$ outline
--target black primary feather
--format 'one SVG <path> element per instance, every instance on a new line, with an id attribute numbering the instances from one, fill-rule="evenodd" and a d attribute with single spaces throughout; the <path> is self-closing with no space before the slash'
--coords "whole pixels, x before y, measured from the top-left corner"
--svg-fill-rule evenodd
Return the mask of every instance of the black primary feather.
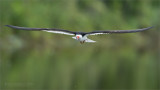
<path id="1" fill-rule="evenodd" d="M 5 25 L 5 26 L 16 29 L 23 30 L 37 31 L 58 31 L 72 34 L 76 34 L 76 32 L 74 32 L 62 29 L 50 28 L 32 28 L 22 27 L 10 25 Z"/>

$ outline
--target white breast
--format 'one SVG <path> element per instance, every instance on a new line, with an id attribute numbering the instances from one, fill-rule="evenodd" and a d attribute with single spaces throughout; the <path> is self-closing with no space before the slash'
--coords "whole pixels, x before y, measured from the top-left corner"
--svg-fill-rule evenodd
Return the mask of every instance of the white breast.
<path id="1" fill-rule="evenodd" d="M 78 40 L 82 41 L 87 40 L 87 37 L 85 36 L 82 37 Z"/>

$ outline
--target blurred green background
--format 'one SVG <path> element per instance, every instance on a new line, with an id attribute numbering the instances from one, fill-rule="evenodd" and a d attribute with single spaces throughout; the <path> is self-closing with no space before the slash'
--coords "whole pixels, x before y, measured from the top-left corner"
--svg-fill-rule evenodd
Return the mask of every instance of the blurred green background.
<path id="1" fill-rule="evenodd" d="M 159 59 L 160 51 L 160 31 L 159 33 L 160 25 L 160 0 L 0 0 L 0 89 L 9 90 L 7 89 L 22 90 L 38 89 L 49 90 L 84 90 L 92 89 L 117 90 L 121 89 L 144 90 L 160 90 L 160 57 Z M 88 37 L 98 42 L 96 43 L 89 43 L 81 44 L 70 37 L 72 36 L 54 34 L 45 32 L 15 30 L 4 26 L 5 25 L 14 25 L 26 27 L 49 28 L 59 28 L 74 31 L 84 31 L 84 32 L 96 30 L 107 30 L 132 29 L 145 28 L 150 26 L 154 26 L 154 28 L 150 30 L 138 33 L 126 34 L 116 34 L 92 36 Z"/>

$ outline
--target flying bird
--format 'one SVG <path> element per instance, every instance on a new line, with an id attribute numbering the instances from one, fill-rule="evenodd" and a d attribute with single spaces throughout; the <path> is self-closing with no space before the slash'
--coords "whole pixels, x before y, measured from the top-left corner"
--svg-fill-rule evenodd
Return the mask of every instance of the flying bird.
<path id="1" fill-rule="evenodd" d="M 79 40 L 82 45 L 84 42 L 92 42 L 92 43 L 97 41 L 94 41 L 90 39 L 87 38 L 87 36 L 92 35 L 106 34 L 117 33 L 132 33 L 139 32 L 151 29 L 153 26 L 151 27 L 144 28 L 140 29 L 130 30 L 100 30 L 89 32 L 76 32 L 62 29 L 50 28 L 32 28 L 22 27 L 10 25 L 5 25 L 8 27 L 15 29 L 23 30 L 34 31 L 44 31 L 54 33 L 69 35 L 73 35 L 75 36 L 71 38 L 78 40 L 78 42 Z"/>

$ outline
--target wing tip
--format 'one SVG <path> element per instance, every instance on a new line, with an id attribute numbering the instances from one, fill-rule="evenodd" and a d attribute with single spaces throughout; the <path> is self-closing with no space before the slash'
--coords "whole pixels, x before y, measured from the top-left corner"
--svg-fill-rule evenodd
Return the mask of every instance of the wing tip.
<path id="1" fill-rule="evenodd" d="M 9 27 L 12 25 L 3 25 Z"/>
<path id="2" fill-rule="evenodd" d="M 3 25 L 11 28 L 13 28 L 17 26 L 9 25 Z"/>
<path id="3" fill-rule="evenodd" d="M 150 29 L 155 27 L 153 26 L 149 27 L 146 29 Z"/>
<path id="4" fill-rule="evenodd" d="M 154 28 L 154 26 L 151 26 L 143 29 L 144 31 L 147 30 Z"/>

